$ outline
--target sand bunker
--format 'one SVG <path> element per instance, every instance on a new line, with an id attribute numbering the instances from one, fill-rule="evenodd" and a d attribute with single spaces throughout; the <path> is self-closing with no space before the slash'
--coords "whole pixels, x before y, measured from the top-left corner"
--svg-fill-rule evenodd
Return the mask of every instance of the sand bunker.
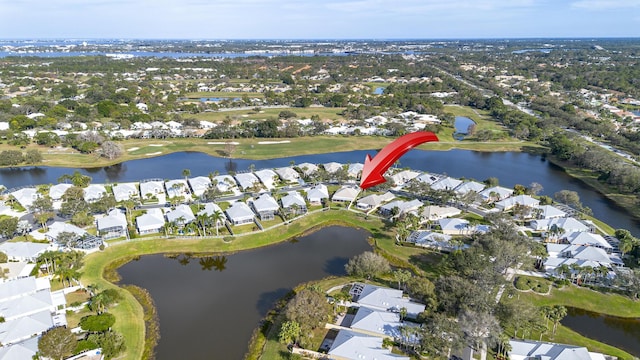
<path id="1" fill-rule="evenodd" d="M 139 150 L 139 147 L 133 147 L 127 150 L 128 151 L 134 151 Z"/>
<path id="2" fill-rule="evenodd" d="M 286 140 L 282 141 L 263 141 L 257 143 L 259 144 L 277 144 L 290 143 L 290 141 L 289 140 Z"/>
<path id="3" fill-rule="evenodd" d="M 157 155 L 162 154 L 162 151 L 158 151 L 160 152 L 157 152 L 146 154 L 146 156 L 153 156 Z"/>
<path id="4" fill-rule="evenodd" d="M 233 145 L 239 145 L 239 142 L 207 142 L 207 144 L 212 145 L 227 145 L 225 144 L 229 143 Z"/>
<path id="5" fill-rule="evenodd" d="M 163 144 L 150 144 L 147 146 L 156 147 L 161 147 L 165 145 Z"/>

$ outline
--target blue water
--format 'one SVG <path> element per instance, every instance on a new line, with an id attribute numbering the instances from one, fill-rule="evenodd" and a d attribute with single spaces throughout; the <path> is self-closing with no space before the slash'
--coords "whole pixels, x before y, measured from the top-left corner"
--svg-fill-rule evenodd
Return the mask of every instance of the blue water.
<path id="1" fill-rule="evenodd" d="M 383 87 L 377 87 L 373 92 L 373 94 L 378 95 L 382 95 L 384 92 L 385 88 Z"/>
<path id="2" fill-rule="evenodd" d="M 220 102 L 224 100 L 237 101 L 241 100 L 242 99 L 237 97 L 231 98 L 216 97 L 213 97 L 209 98 L 200 98 L 200 101 L 203 102 Z"/>
<path id="3" fill-rule="evenodd" d="M 473 120 L 467 117 L 457 116 L 455 119 L 454 126 L 455 130 L 454 137 L 457 140 L 461 140 L 465 138 L 465 137 L 468 133 L 469 126 L 472 125 L 476 124 Z"/>

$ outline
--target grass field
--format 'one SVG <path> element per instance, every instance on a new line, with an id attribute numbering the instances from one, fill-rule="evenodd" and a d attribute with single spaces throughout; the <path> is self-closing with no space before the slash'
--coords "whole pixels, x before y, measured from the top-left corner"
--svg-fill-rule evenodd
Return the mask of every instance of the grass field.
<path id="1" fill-rule="evenodd" d="M 310 118 L 314 115 L 318 115 L 323 120 L 342 120 L 345 118 L 341 114 L 345 108 L 313 107 L 307 108 L 263 108 L 257 112 L 252 109 L 223 111 L 213 112 L 204 112 L 188 116 L 200 120 L 205 120 L 214 122 L 223 120 L 227 118 L 235 120 L 260 120 L 270 118 L 277 118 L 281 111 L 288 110 L 296 113 L 299 118 Z"/>

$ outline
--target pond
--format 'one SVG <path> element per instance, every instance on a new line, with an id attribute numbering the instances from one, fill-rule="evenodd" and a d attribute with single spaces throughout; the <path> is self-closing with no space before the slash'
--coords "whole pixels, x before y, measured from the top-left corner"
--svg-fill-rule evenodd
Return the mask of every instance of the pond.
<path id="1" fill-rule="evenodd" d="M 501 186 L 512 187 L 516 184 L 528 185 L 533 182 L 541 183 L 545 189 L 541 193 L 552 196 L 555 192 L 565 189 L 577 191 L 583 204 L 591 208 L 595 216 L 616 228 L 629 229 L 635 236 L 640 236 L 640 222 L 605 197 L 579 181 L 569 176 L 560 168 L 552 164 L 539 155 L 516 152 L 481 152 L 465 150 L 429 151 L 413 149 L 400 158 L 400 166 L 423 171 L 446 174 L 452 177 L 474 179 L 482 181 L 490 177 L 498 178 Z M 290 166 L 291 161 L 297 164 L 305 162 L 319 164 L 334 161 L 345 163 L 362 163 L 367 154 L 375 155 L 375 150 L 360 150 L 355 151 L 309 155 L 261 160 L 234 159 L 231 161 L 201 153 L 181 152 L 150 158 L 128 161 L 112 166 L 84 169 L 79 170 L 84 174 L 91 176 L 94 183 L 111 183 L 129 181 L 137 181 L 150 178 L 173 179 L 182 178 L 182 169 L 190 169 L 192 176 L 205 176 L 212 172 L 226 173 L 230 170 L 246 172 L 252 164 L 258 169 Z M 77 169 L 52 167 L 0 168 L 0 183 L 10 189 L 14 187 L 50 183 L 55 184 L 60 176 L 71 173 Z"/>
<path id="2" fill-rule="evenodd" d="M 455 139 L 460 140 L 464 139 L 465 136 L 468 135 L 470 126 L 477 124 L 471 119 L 467 117 L 459 116 L 455 116 L 454 126 L 455 130 L 454 137 Z"/>
<path id="3" fill-rule="evenodd" d="M 634 318 L 622 318 L 610 316 L 592 312 L 586 310 L 569 307 L 567 316 L 560 322 L 565 326 L 577 332 L 586 337 L 591 338 L 624 350 L 629 353 L 640 358 L 640 319 Z"/>
<path id="4" fill-rule="evenodd" d="M 209 258 L 190 258 L 183 254 L 174 259 L 161 255 L 144 256 L 121 267 L 118 271 L 122 278 L 121 284 L 132 284 L 147 289 L 155 302 L 159 317 L 161 338 L 157 347 L 157 359 L 241 359 L 247 348 L 252 332 L 276 302 L 298 284 L 331 276 L 340 276 L 345 274 L 344 266 L 349 258 L 372 249 L 366 241 L 370 234 L 364 230 L 335 226 L 320 229 L 313 233 L 295 240 L 268 247 L 222 256 L 213 255 Z"/>

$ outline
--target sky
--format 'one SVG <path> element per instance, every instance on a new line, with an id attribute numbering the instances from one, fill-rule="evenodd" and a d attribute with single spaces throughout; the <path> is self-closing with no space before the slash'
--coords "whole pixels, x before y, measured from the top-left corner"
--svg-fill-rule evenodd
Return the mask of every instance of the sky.
<path id="1" fill-rule="evenodd" d="M 467 38 L 611 37 L 640 37 L 640 0 L 172 0 L 0 0 L 0 39 L 101 38 L 146 39 L 444 39 Z"/>

